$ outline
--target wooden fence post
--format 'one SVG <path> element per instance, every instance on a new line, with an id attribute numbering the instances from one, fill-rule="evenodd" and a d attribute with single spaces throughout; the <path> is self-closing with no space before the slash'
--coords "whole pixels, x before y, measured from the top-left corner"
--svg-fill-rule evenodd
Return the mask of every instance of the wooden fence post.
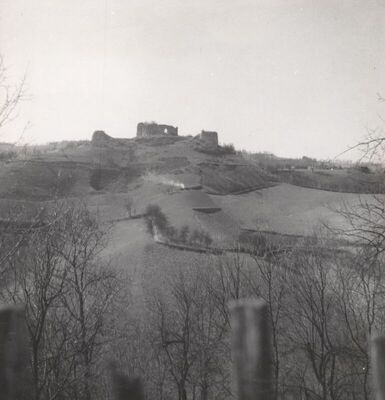
<path id="1" fill-rule="evenodd" d="M 385 336 L 377 336 L 372 338 L 371 343 L 371 360 L 372 366 L 373 384 L 374 394 L 376 400 L 385 400 Z"/>
<path id="2" fill-rule="evenodd" d="M 0 309 L 0 400 L 21 400 L 33 398 L 32 387 L 32 383 L 29 362 L 29 350 L 27 329 L 25 319 L 25 312 L 23 307 L 8 307 Z"/>
<path id="3" fill-rule="evenodd" d="M 236 301 L 230 303 L 232 333 L 232 347 L 236 388 L 238 397 L 238 400 L 273 400 L 274 396 L 272 372 L 272 352 L 269 314 L 267 305 L 264 301 L 255 299 L 245 299 Z"/>
<path id="4" fill-rule="evenodd" d="M 110 368 L 112 383 L 112 387 L 114 398 L 116 400 L 144 400 L 144 396 L 142 383 L 140 378 L 131 378 L 119 372 L 117 368 L 115 363 L 111 363 Z"/>

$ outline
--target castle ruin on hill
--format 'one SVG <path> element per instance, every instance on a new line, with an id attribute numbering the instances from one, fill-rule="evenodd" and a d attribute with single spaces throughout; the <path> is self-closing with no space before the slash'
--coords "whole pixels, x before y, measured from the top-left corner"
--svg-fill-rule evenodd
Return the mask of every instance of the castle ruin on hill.
<path id="1" fill-rule="evenodd" d="M 178 136 L 178 128 L 170 125 L 160 124 L 153 122 L 140 122 L 137 126 L 137 133 L 136 137 L 141 138 L 157 136 Z M 202 143 L 206 148 L 215 148 L 219 145 L 218 138 L 218 133 L 214 131 L 208 131 L 202 130 L 200 134 L 197 137 Z"/>
<path id="2" fill-rule="evenodd" d="M 140 122 L 137 126 L 137 138 L 157 136 L 159 135 L 166 136 L 178 136 L 178 127 L 176 127 L 169 125 L 162 124 L 158 124 L 154 122 Z"/>
<path id="3" fill-rule="evenodd" d="M 137 131 L 136 138 L 147 138 L 163 136 L 164 137 L 178 137 L 178 128 L 171 125 L 162 124 L 158 124 L 154 122 L 141 122 L 137 124 Z M 219 144 L 218 137 L 218 133 L 215 131 L 208 131 L 203 130 L 196 137 L 204 148 L 212 150 L 217 148 Z M 92 143 L 97 146 L 103 146 L 120 143 L 121 144 L 125 143 L 130 139 L 120 139 L 111 137 L 101 130 L 98 130 L 94 132 L 92 139 Z"/>
<path id="4" fill-rule="evenodd" d="M 212 148 L 216 148 L 217 147 L 219 143 L 218 140 L 218 133 L 214 131 L 206 131 L 202 130 L 198 137 L 203 143 L 206 147 Z"/>

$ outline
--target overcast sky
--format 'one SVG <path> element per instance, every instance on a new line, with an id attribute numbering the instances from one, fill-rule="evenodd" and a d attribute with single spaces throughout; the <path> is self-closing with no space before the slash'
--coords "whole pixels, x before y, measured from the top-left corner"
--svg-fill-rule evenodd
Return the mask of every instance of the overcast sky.
<path id="1" fill-rule="evenodd" d="M 10 80 L 16 81 L 27 71 L 28 92 L 32 99 L 22 105 L 19 119 L 2 132 L 2 139 L 15 140 L 28 120 L 32 124 L 23 139 L 32 142 L 90 138 L 94 130 L 100 129 L 115 137 L 134 137 L 138 121 L 153 120 L 178 126 L 181 134 L 197 134 L 202 129 L 219 131 L 221 143 L 234 143 L 236 147 L 256 151 L 269 151 L 286 156 L 308 155 L 323 158 L 332 157 L 364 136 L 367 128 L 380 125 L 379 114 L 385 107 L 378 102 L 376 92 L 385 93 L 385 1 L 379 0 L 75 0 L 0 0 L 0 51 L 4 56 L 9 69 Z"/>

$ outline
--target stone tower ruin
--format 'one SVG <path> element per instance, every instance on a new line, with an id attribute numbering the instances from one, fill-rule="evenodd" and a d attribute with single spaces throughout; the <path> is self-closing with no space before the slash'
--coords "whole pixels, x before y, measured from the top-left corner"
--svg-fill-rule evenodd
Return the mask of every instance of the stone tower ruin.
<path id="1" fill-rule="evenodd" d="M 218 145 L 218 133 L 214 131 L 206 131 L 202 130 L 199 136 L 199 138 L 207 148 L 216 148 Z"/>
<path id="2" fill-rule="evenodd" d="M 145 137 L 160 136 L 158 135 L 165 136 L 178 136 L 178 127 L 176 127 L 169 125 L 162 124 L 158 124 L 154 122 L 142 122 L 137 124 L 137 137 L 140 138 Z"/>

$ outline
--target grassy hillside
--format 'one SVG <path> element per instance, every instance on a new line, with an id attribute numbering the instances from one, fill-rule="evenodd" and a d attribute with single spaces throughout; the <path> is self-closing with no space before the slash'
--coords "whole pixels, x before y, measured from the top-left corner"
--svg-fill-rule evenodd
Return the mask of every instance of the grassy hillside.
<path id="1" fill-rule="evenodd" d="M 319 222 L 326 222 L 340 226 L 344 222 L 332 211 L 344 202 L 358 202 L 358 195 L 299 187 L 278 181 L 293 179 L 293 183 L 311 187 L 329 187 L 334 181 L 339 189 L 354 183 L 365 190 L 369 186 L 379 184 L 379 178 L 373 174 L 352 174 L 342 171 L 290 171 L 288 176 L 275 177 L 253 163 L 233 154 L 208 154 L 197 149 L 195 140 L 190 137 L 176 138 L 128 139 L 117 142 L 113 140 L 98 146 L 89 141 L 52 149 L 30 156 L 0 164 L 0 202 L 2 218 L 7 218 L 9 208 L 15 208 L 28 219 L 36 215 L 41 208 L 60 199 L 81 198 L 102 221 L 114 222 L 110 243 L 105 255 L 118 257 L 122 266 L 134 264 L 140 269 L 144 262 L 144 255 L 153 241 L 147 232 L 143 219 L 129 220 L 126 205 L 130 203 L 133 216 L 143 214 L 150 203 L 159 205 L 172 226 L 180 230 L 185 224 L 192 230 L 201 230 L 210 234 L 214 247 L 232 247 L 245 229 L 291 235 L 309 235 Z M 162 247 L 160 254 L 165 253 L 165 259 L 175 259 L 175 254 L 183 253 L 182 257 L 188 257 L 188 253 Z"/>
<path id="2" fill-rule="evenodd" d="M 196 151 L 194 138 L 160 138 L 144 140 L 127 140 L 96 146 L 90 142 L 44 152 L 4 163 L 0 165 L 0 198 L 26 199 L 39 201 L 70 196 L 88 195 L 97 192 L 118 192 L 125 193 L 142 184 L 143 178 L 150 173 L 159 176 L 159 181 L 164 180 L 161 175 L 167 175 L 170 180 L 178 180 L 179 176 L 188 175 L 199 184 L 203 183 L 205 190 L 222 194 L 266 186 L 270 184 L 270 177 L 258 167 L 248 163 L 239 156 L 221 154 L 217 156 Z"/>
<path id="3" fill-rule="evenodd" d="M 345 221 L 334 212 L 345 203 L 357 203 L 360 198 L 370 200 L 370 195 L 363 195 L 359 196 L 355 194 L 339 193 L 298 187 L 286 184 L 281 184 L 277 186 L 242 195 L 216 196 L 211 196 L 224 212 L 236 220 L 245 228 L 267 231 L 281 232 L 287 234 L 307 235 L 312 233 L 315 226 L 320 223 L 329 223 L 340 227 Z"/>
<path id="4" fill-rule="evenodd" d="M 274 177 L 253 165 L 245 163 L 241 164 L 233 163 L 203 163 L 199 165 L 203 174 L 203 183 L 209 192 L 213 194 L 228 194 L 259 189 L 274 185 Z"/>
<path id="5" fill-rule="evenodd" d="M 366 173 L 356 169 L 342 169 L 340 170 L 284 170 L 276 173 L 281 181 L 299 186 L 337 192 L 360 193 L 385 193 L 385 175 L 381 172 L 376 172 Z"/>

